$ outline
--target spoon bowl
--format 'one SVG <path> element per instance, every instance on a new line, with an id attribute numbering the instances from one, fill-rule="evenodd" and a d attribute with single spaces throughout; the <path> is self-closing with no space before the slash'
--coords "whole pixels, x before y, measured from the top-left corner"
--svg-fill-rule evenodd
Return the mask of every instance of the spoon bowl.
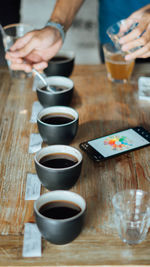
<path id="1" fill-rule="evenodd" d="M 66 77 L 60 76 L 50 76 L 52 77 L 47 77 L 47 82 L 54 91 L 55 89 L 54 93 L 52 93 L 45 89 L 42 81 L 39 81 L 39 83 L 36 88 L 37 96 L 39 101 L 43 107 L 56 106 L 60 106 L 58 105 L 64 106 L 68 106 L 70 103 L 72 99 L 74 87 L 74 84 L 72 80 Z"/>

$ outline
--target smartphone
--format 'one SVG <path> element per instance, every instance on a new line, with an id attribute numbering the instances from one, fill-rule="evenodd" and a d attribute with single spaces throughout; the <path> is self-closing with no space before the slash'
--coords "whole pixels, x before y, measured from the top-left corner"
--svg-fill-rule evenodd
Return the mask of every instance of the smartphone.
<path id="1" fill-rule="evenodd" d="M 80 148 L 86 152 L 91 159 L 97 162 L 100 162 L 107 159 L 132 151 L 139 149 L 146 146 L 150 145 L 150 132 L 149 132 L 142 127 L 140 125 L 139 127 L 131 128 L 118 132 L 102 137 L 87 141 L 80 144 Z"/>

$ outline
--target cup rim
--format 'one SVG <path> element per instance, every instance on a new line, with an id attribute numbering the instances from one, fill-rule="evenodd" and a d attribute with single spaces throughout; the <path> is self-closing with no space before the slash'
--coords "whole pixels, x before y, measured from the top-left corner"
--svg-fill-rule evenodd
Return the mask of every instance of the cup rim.
<path id="1" fill-rule="evenodd" d="M 56 76 L 45 77 L 45 78 L 48 83 L 49 86 L 51 81 L 51 80 L 55 80 L 55 79 L 57 80 L 56 83 L 62 80 L 62 84 L 59 86 L 64 86 L 63 81 L 63 80 L 71 84 L 69 85 L 71 86 L 67 86 L 68 88 L 64 90 L 60 91 L 57 92 L 57 91 L 54 93 L 55 95 L 64 94 L 69 91 L 73 89 L 74 88 L 74 84 L 73 80 L 67 77 L 63 76 L 58 76 L 54 75 Z M 53 96 L 53 94 L 47 90 L 48 91 L 44 91 L 40 88 L 44 87 L 42 85 L 42 81 L 41 84 L 39 81 L 40 85 L 37 85 L 36 90 L 42 92 L 44 94 L 45 94 Z"/>
<path id="2" fill-rule="evenodd" d="M 51 127 L 58 127 L 56 128 L 62 127 L 66 125 L 70 125 L 77 121 L 79 119 L 79 115 L 77 111 L 74 109 L 70 107 L 66 106 L 53 106 L 45 108 L 44 108 L 38 113 L 37 118 L 37 122 L 43 125 L 45 125 Z M 43 115 L 51 114 L 49 113 L 55 114 L 60 113 L 65 114 L 69 114 L 70 116 L 70 112 L 72 116 L 74 116 L 74 120 L 71 120 L 73 121 L 67 123 L 54 125 L 52 124 L 48 124 L 44 122 L 43 123 L 41 119 Z M 55 111 L 53 112 L 46 112 L 49 110 L 54 110 L 55 108 Z M 75 114 L 75 115 L 72 115 L 72 113 Z M 62 111 L 63 109 L 64 111 L 64 112 Z"/>
<path id="3" fill-rule="evenodd" d="M 66 222 L 72 221 L 73 220 L 81 216 L 86 210 L 86 202 L 84 198 L 80 195 L 77 193 L 71 191 L 61 190 L 55 190 L 41 195 L 34 203 L 34 210 L 36 214 L 40 217 L 45 219 L 49 221 Z M 45 198 L 49 196 L 55 195 L 55 194 L 60 196 L 60 194 L 63 194 L 62 198 L 61 196 L 59 199 L 60 201 L 64 201 L 63 200 L 67 201 L 68 200 L 64 197 L 63 196 L 71 196 L 73 198 L 72 202 L 78 205 L 81 209 L 81 211 L 76 215 L 69 218 L 63 219 L 57 219 L 49 218 L 43 215 L 39 212 L 40 207 L 45 204 L 49 202 L 50 202 L 58 200 L 58 197 L 54 200 L 50 201 L 48 198 L 47 201 L 43 201 L 42 204 L 39 205 L 39 207 L 37 207 L 38 203 L 39 202 Z M 80 206 L 78 202 L 79 201 L 75 202 L 74 198 L 78 198 L 80 202 L 81 200 L 82 202 L 83 208 L 81 205 Z"/>
<path id="4" fill-rule="evenodd" d="M 75 52 L 72 50 L 60 50 L 53 58 L 48 61 L 50 64 L 51 60 L 53 64 L 59 64 L 57 65 L 62 64 L 63 64 L 70 61 L 75 59 Z M 65 60 L 63 60 L 60 62 L 53 62 L 52 59 L 56 57 L 59 56 L 65 56 L 69 58 Z"/>
<path id="5" fill-rule="evenodd" d="M 117 32 L 116 34 L 112 32 L 110 34 L 110 30 L 114 28 L 114 26 L 116 26 L 120 24 L 120 25 L 125 22 L 125 19 L 122 19 L 120 20 L 115 23 L 114 23 L 107 28 L 106 32 L 108 35 L 112 34 L 117 35 Z"/>
<path id="6" fill-rule="evenodd" d="M 5 30 L 13 27 L 20 26 L 24 26 L 31 27 L 33 31 L 34 27 L 32 25 L 25 23 L 12 23 L 14 24 L 9 24 L 4 26 L 3 29 Z M 7 33 L 6 35 L 8 35 Z"/>
<path id="7" fill-rule="evenodd" d="M 57 172 L 64 170 L 67 170 L 75 168 L 77 166 L 82 163 L 83 159 L 83 157 L 80 151 L 77 149 L 71 146 L 67 145 L 51 145 L 49 146 L 41 148 L 38 152 L 37 151 L 34 157 L 34 162 L 40 167 L 41 167 L 46 170 L 51 170 L 56 171 L 57 169 Z M 51 154 L 53 154 L 57 152 L 52 152 L 56 149 L 55 148 L 57 149 L 58 148 L 57 154 L 58 153 L 65 154 L 65 153 L 72 155 L 76 157 L 77 159 L 77 163 L 76 163 L 72 166 L 64 168 L 53 168 L 47 167 L 41 164 L 39 161 L 41 158 L 51 153 L 48 152 L 49 149 L 53 149 Z M 66 151 L 66 149 L 67 149 L 71 150 L 77 155 L 71 154 L 70 150 L 68 153 Z M 40 153 L 41 153 L 44 152 L 44 155 L 43 155 L 38 159 Z M 63 149 L 64 152 L 60 151 L 60 149 Z M 78 155 L 79 157 L 76 156 Z"/>
<path id="8" fill-rule="evenodd" d="M 150 193 L 146 191 L 139 189 L 128 189 L 124 190 L 118 191 L 116 194 L 115 193 L 112 199 L 112 202 L 114 209 L 117 209 L 121 211 L 123 209 L 120 209 L 118 201 L 117 203 L 116 200 L 119 195 L 124 195 L 122 194 L 132 192 L 133 194 L 137 193 L 143 195 L 147 195 L 147 196 L 149 195 L 150 197 Z"/>
<path id="9" fill-rule="evenodd" d="M 120 55 L 124 56 L 124 55 L 120 49 L 116 47 L 113 43 L 109 42 L 108 42 L 104 44 L 102 48 L 103 48 L 105 60 L 106 62 L 107 56 L 108 55 L 110 56 L 115 55 Z M 128 64 L 136 61 L 134 60 L 136 59 L 132 59 L 130 60 L 124 61 L 123 60 L 124 64 Z M 111 51 L 110 49 L 110 51 L 106 48 L 108 47 L 109 49 L 109 46 L 115 49 L 117 51 Z M 119 61 L 118 62 L 119 64 Z"/>

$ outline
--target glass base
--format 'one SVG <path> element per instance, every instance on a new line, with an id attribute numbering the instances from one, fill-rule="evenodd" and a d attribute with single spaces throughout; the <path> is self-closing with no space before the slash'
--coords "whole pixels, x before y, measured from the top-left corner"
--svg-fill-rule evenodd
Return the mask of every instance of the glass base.
<path id="1" fill-rule="evenodd" d="M 129 229 L 131 228 L 127 229 L 125 235 L 127 236 L 122 237 L 124 236 L 120 235 L 121 240 L 125 243 L 130 244 L 128 245 L 133 245 L 138 244 L 145 240 L 146 236 L 146 233 L 140 233 L 139 229 Z"/>
<path id="2" fill-rule="evenodd" d="M 108 80 L 115 83 L 119 83 L 122 84 L 130 82 L 129 81 L 129 79 L 124 79 L 120 80 L 112 78 L 112 77 L 108 72 L 107 76 Z"/>

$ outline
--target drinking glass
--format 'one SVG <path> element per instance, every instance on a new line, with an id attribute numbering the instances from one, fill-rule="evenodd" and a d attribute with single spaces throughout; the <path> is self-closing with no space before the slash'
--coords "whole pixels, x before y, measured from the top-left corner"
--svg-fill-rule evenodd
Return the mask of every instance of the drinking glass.
<path id="1" fill-rule="evenodd" d="M 3 40 L 5 51 L 8 51 L 13 44 L 14 44 L 17 39 L 21 37 L 28 32 L 32 30 L 33 30 L 32 26 L 25 24 L 20 23 L 16 24 L 12 24 L 8 25 L 3 28 L 4 32 L 3 33 Z M 7 62 L 9 70 L 11 77 L 16 78 L 26 78 L 31 76 L 32 75 L 31 73 L 27 73 L 23 71 L 17 70 L 12 70 L 10 66 L 11 64 L 11 63 L 8 59 Z"/>
<path id="2" fill-rule="evenodd" d="M 112 41 L 114 45 L 116 48 L 121 50 L 121 45 L 119 43 L 119 39 L 124 36 L 130 33 L 138 24 L 137 22 L 132 24 L 128 30 L 124 32 L 121 32 L 120 30 L 121 26 L 126 24 L 126 20 L 124 19 L 122 20 L 121 20 L 112 25 L 108 28 L 106 32 Z M 124 52 L 124 54 L 128 54 L 133 52 L 142 47 L 143 46 L 138 46 L 136 47 L 131 49 L 126 52 Z"/>
<path id="3" fill-rule="evenodd" d="M 134 68 L 135 62 L 134 60 L 127 61 L 124 59 L 124 55 L 121 51 L 120 49 L 116 48 L 113 44 L 109 43 L 103 45 L 104 56 L 105 60 L 105 64 L 107 72 L 107 76 L 109 80 L 113 82 L 124 83 L 128 82 L 130 78 Z"/>
<path id="4" fill-rule="evenodd" d="M 140 190 L 136 190 L 132 189 L 134 190 L 127 190 L 121 191 L 114 195 L 112 201 L 114 209 L 114 214 L 115 224 L 118 231 L 118 233 L 122 241 L 127 243 L 131 245 L 133 244 L 137 244 L 141 242 L 146 238 L 148 230 L 150 223 L 150 193 Z"/>

